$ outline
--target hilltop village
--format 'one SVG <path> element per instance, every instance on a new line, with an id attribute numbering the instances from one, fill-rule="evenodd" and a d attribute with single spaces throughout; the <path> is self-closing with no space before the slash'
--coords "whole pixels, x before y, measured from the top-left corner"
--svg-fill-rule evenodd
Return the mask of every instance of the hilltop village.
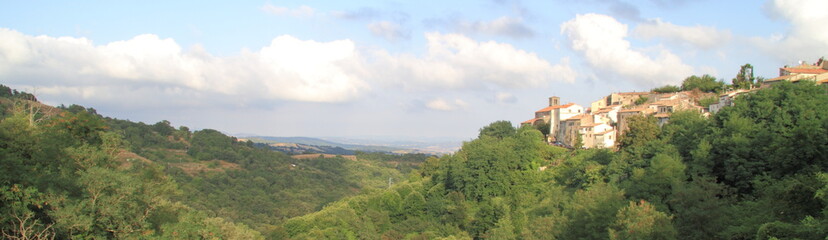
<path id="1" fill-rule="evenodd" d="M 750 75 L 750 84 L 740 84 L 735 78 L 733 85 L 725 86 L 718 91 L 705 92 L 698 89 L 683 89 L 676 87 L 672 90 L 655 90 L 647 92 L 626 92 L 612 93 L 593 102 L 588 106 L 571 103 L 562 104 L 560 97 L 554 96 L 548 98 L 548 106 L 536 111 L 533 118 L 520 124 L 549 130 L 545 137 L 548 143 L 565 147 L 596 148 L 614 148 L 618 139 L 628 127 L 626 119 L 635 115 L 652 115 L 657 119 L 660 126 L 668 122 L 672 113 L 678 111 L 697 111 L 707 116 L 733 104 L 733 99 L 761 88 L 770 87 L 782 81 L 787 81 L 797 83 L 828 84 L 828 62 L 821 57 L 815 64 L 808 64 L 803 61 L 797 66 L 780 68 L 778 77 L 765 80 L 759 79 L 754 83 L 752 78 L 752 68 L 749 64 L 742 67 L 740 76 Z"/>

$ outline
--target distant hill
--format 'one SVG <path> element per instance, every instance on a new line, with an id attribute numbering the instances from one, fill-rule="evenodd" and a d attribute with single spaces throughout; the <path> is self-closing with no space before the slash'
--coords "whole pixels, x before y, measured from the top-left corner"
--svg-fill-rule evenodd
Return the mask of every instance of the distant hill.
<path id="1" fill-rule="evenodd" d="M 298 144 L 297 148 L 301 148 L 303 144 L 311 150 L 313 150 L 313 147 L 323 149 L 328 149 L 324 147 L 336 147 L 348 150 L 355 151 L 378 152 L 392 152 L 401 151 L 407 149 L 393 147 L 350 144 L 346 144 L 329 141 L 317 138 L 305 137 L 283 137 L 261 136 L 245 137 L 255 143 L 262 143 L 274 146 L 273 144 L 284 143 L 289 143 Z M 318 152 L 321 153 L 341 154 L 343 153 L 329 152 Z"/>
<path id="2" fill-rule="evenodd" d="M 286 143 L 304 145 L 308 146 L 297 146 L 299 149 L 310 146 L 310 152 L 316 153 L 347 154 L 340 152 L 335 152 L 317 151 L 313 148 L 321 148 L 323 149 L 333 147 L 352 151 L 375 152 L 387 152 L 399 154 L 416 153 L 434 154 L 439 155 L 455 152 L 459 147 L 462 141 L 456 140 L 440 139 L 416 140 L 400 140 L 380 138 L 331 138 L 325 139 L 309 137 L 285 137 L 257 136 L 253 135 L 248 137 L 241 137 L 244 139 L 249 139 L 255 143 L 259 143 L 271 145 L 279 143 Z M 277 150 L 289 153 L 296 152 L 298 149 L 278 149 L 283 147 L 277 147 Z M 335 151 L 337 149 L 330 149 Z"/>
<path id="3" fill-rule="evenodd" d="M 290 155 L 303 154 L 322 154 L 345 155 L 354 155 L 355 151 L 342 148 L 343 147 L 328 146 L 310 145 L 295 143 L 256 143 L 259 144 L 266 145 L 270 148 L 274 150 L 282 152 Z"/>

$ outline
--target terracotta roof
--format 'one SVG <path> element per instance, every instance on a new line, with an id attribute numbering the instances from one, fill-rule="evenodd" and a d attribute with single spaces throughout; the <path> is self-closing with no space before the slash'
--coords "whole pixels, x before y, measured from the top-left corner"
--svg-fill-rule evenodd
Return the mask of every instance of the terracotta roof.
<path id="1" fill-rule="evenodd" d="M 655 102 L 649 105 L 667 106 L 676 106 L 680 105 L 680 100 L 678 99 L 673 99 L 669 100 L 663 100 Z"/>
<path id="2" fill-rule="evenodd" d="M 567 103 L 569 104 L 561 105 L 550 106 L 537 111 L 535 112 L 546 112 L 550 111 L 554 109 L 562 108 L 566 108 L 571 106 L 575 104 L 573 103 Z"/>
<path id="3" fill-rule="evenodd" d="M 666 118 L 670 116 L 670 114 L 668 113 L 661 113 L 653 115 L 657 118 Z"/>
<path id="4" fill-rule="evenodd" d="M 539 118 L 535 118 L 522 122 L 522 124 L 532 124 L 536 121 L 541 119 Z"/>
<path id="5" fill-rule="evenodd" d="M 808 74 L 818 74 L 828 72 L 828 70 L 827 70 L 820 68 L 807 68 L 797 67 L 793 67 L 791 68 L 783 68 L 783 70 L 784 70 L 791 73 Z"/>
<path id="6" fill-rule="evenodd" d="M 597 109 L 596 113 L 607 113 L 612 111 L 614 109 L 612 108 L 602 108 L 598 110 Z"/>

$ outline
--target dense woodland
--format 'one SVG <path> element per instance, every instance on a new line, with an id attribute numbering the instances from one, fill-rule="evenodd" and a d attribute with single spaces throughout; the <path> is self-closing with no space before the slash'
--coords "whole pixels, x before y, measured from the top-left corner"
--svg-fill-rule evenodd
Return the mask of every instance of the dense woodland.
<path id="1" fill-rule="evenodd" d="M 0 99 L 3 115 L 0 125 L 0 227 L 2 238 L 17 239 L 47 238 L 70 239 L 109 238 L 212 239 L 234 239 L 281 238 L 280 224 L 286 219 L 319 210 L 326 204 L 365 191 L 389 187 L 389 182 L 401 182 L 426 159 L 426 155 L 394 155 L 379 153 L 357 153 L 357 162 L 340 157 L 298 160 L 261 144 L 240 141 L 215 130 L 207 129 L 192 132 L 186 127 L 173 128 L 167 120 L 152 125 L 104 117 L 92 109 L 76 105 L 54 108 L 38 103 L 34 96 L 2 86 Z"/>
<path id="2" fill-rule="evenodd" d="M 530 127 L 515 129 L 509 122 L 496 122 L 481 129 L 479 138 L 465 143 L 455 154 L 427 160 L 418 179 L 394 186 L 390 191 L 379 191 L 345 199 L 329 205 L 322 211 L 288 220 L 284 225 L 287 236 L 293 239 L 670 239 L 825 239 L 828 234 L 828 120 L 828 97 L 825 86 L 785 83 L 744 95 L 736 100 L 735 105 L 707 118 L 696 112 L 676 112 L 665 126 L 659 128 L 654 118 L 641 116 L 630 120 L 630 130 L 620 140 L 620 148 L 616 151 L 606 149 L 570 150 L 544 144 L 540 132 Z M 543 171 L 538 171 L 540 166 L 549 166 Z"/>
<path id="3" fill-rule="evenodd" d="M 3 118 L 0 124 L 0 226 L 4 238 L 55 238 L 269 239 L 826 239 L 828 229 L 828 90 L 823 86 L 784 83 L 737 97 L 735 105 L 707 118 L 696 112 L 674 112 L 669 123 L 660 128 L 653 117 L 631 117 L 628 131 L 619 141 L 619 149 L 566 149 L 544 144 L 542 132 L 530 127 L 518 128 L 503 120 L 483 127 L 477 139 L 466 142 L 456 154 L 427 158 L 422 155 L 399 156 L 376 153 L 360 153 L 358 162 L 339 158 L 300 160 L 208 129 L 192 132 L 185 127 L 173 128 L 166 120 L 152 125 L 102 117 L 92 109 L 76 106 L 53 109 L 37 104 L 35 97 L 12 92 L 2 96 Z"/>

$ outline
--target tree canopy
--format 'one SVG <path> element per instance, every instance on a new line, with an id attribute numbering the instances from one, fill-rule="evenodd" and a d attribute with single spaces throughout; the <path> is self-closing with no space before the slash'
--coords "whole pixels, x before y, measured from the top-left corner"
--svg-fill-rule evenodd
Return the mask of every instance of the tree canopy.
<path id="1" fill-rule="evenodd" d="M 682 91 L 683 90 L 679 87 L 674 85 L 667 85 L 660 87 L 651 89 L 652 92 L 661 93 L 670 93 Z"/>
<path id="2" fill-rule="evenodd" d="M 736 76 L 732 80 L 732 87 L 738 89 L 749 89 L 753 87 L 756 87 L 762 83 L 756 82 L 756 78 L 753 73 L 753 66 L 748 63 L 741 66 L 739 71 Z"/>
<path id="3" fill-rule="evenodd" d="M 458 152 L 441 156 L 359 153 L 357 161 L 340 157 L 298 160 L 260 145 L 240 141 L 210 128 L 193 132 L 163 120 L 151 125 L 102 117 L 90 108 L 71 106 L 55 112 L 6 107 L 0 122 L 0 234 L 7 238 L 244 239 L 700 239 L 821 239 L 828 235 L 828 104 L 828 87 L 809 84 L 782 83 L 736 97 L 734 105 L 708 117 L 694 111 L 677 111 L 661 128 L 651 116 L 631 116 L 617 149 L 567 149 L 545 144 L 542 133 L 529 125 L 517 129 L 505 120 L 482 127 L 477 138 L 464 143 Z"/>
<path id="4" fill-rule="evenodd" d="M 713 76 L 705 74 L 701 76 L 694 75 L 684 79 L 681 86 L 681 91 L 688 91 L 698 89 L 703 92 L 710 92 L 714 93 L 721 92 L 724 88 L 724 83 L 719 81 Z"/>

